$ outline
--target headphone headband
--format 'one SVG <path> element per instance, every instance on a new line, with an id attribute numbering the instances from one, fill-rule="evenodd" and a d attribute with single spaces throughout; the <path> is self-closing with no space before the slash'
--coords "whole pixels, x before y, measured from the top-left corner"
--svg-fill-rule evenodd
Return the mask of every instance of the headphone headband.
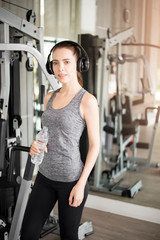
<path id="1" fill-rule="evenodd" d="M 79 72 L 83 72 L 88 71 L 89 67 L 89 58 L 86 52 L 82 46 L 75 42 L 68 40 L 64 41 L 62 41 L 54 45 L 50 51 L 50 52 L 47 59 L 46 68 L 48 73 L 50 74 L 54 74 L 52 63 L 52 61 L 50 59 L 51 55 L 53 50 L 59 47 L 63 47 L 72 46 L 79 49 L 80 51 L 81 56 L 79 58 L 77 62 L 77 71 Z"/>

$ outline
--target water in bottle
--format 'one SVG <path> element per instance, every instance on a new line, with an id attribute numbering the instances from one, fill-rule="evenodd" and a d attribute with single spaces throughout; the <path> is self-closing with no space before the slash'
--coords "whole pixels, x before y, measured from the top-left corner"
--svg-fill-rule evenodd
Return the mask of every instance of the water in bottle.
<path id="1" fill-rule="evenodd" d="M 43 127 L 43 129 L 37 134 L 36 139 L 36 144 L 38 148 L 40 151 L 41 152 L 37 155 L 32 156 L 31 158 L 31 162 L 37 165 L 40 165 L 42 163 L 44 155 L 44 150 L 48 142 L 48 129 L 47 127 Z"/>

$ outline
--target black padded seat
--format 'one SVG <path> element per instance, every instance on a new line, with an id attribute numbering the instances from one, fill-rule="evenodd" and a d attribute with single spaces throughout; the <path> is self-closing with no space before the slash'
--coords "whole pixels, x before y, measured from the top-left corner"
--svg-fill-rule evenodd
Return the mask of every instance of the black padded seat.
<path id="1" fill-rule="evenodd" d="M 132 135 L 134 135 L 138 132 L 139 120 L 136 120 L 131 123 L 127 124 L 123 124 L 122 133 L 123 136 Z"/>

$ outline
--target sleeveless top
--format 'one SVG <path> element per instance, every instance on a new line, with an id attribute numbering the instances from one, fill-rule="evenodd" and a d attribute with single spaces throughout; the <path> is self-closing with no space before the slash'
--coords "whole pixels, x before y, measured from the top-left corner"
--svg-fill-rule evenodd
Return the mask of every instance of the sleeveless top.
<path id="1" fill-rule="evenodd" d="M 53 109 L 52 104 L 57 92 L 61 89 L 56 90 L 52 95 L 48 102 L 46 109 L 42 116 L 42 125 L 48 127 L 49 140 L 48 141 L 47 148 L 48 152 L 44 154 L 44 158 L 42 163 L 39 167 L 39 172 L 46 177 L 51 180 L 56 181 L 66 182 L 70 182 L 78 180 L 82 172 L 84 164 L 83 163 L 80 156 L 79 143 L 81 135 L 85 127 L 85 121 L 82 117 L 80 111 L 80 105 L 82 98 L 86 91 L 84 88 L 81 88 L 79 92 L 75 95 L 68 105 L 64 107 L 59 109 Z"/>

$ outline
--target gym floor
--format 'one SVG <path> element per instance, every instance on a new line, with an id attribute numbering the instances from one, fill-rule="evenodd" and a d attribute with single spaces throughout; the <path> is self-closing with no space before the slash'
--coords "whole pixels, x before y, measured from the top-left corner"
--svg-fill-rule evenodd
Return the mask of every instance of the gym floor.
<path id="1" fill-rule="evenodd" d="M 94 233 L 93 234 L 86 237 L 86 240 L 113 240 L 117 239 L 122 240 L 143 240 L 141 239 L 150 240 L 159 240 L 160 238 L 160 225 L 158 224 L 152 223 L 145 221 L 138 220 L 131 218 L 127 217 L 123 217 L 119 215 L 104 212 L 88 208 L 85 208 L 83 213 L 82 222 L 82 223 L 86 221 L 92 221 Z M 60 240 L 59 236 L 52 233 L 51 233 L 42 239 L 47 240 Z"/>
<path id="2" fill-rule="evenodd" d="M 144 239 L 147 240 L 160 240 L 160 225 L 155 223 L 140 220 L 132 218 L 132 216 L 126 217 L 85 207 L 82 219 L 82 223 L 86 221 L 92 221 L 94 230 L 94 233 L 86 238 L 86 240 L 113 240 L 117 239 L 122 240 L 140 240 Z M 130 198 L 117 196 L 104 193 L 90 192 L 90 194 L 97 195 L 106 198 L 113 199 L 121 201 L 153 208 L 160 209 L 160 168 L 149 168 L 144 171 L 140 172 L 132 172 L 130 171 L 125 174 L 124 184 L 129 184 L 140 179 L 142 180 L 142 190 L 137 194 L 135 198 Z M 152 163 L 160 163 L 160 126 L 158 126 L 155 144 L 153 150 Z M 146 141 L 151 139 L 152 130 L 152 126 L 147 126 L 149 127 L 143 129 L 140 135 L 140 139 L 143 140 L 145 139 Z M 46 240 L 60 240 L 59 236 L 51 233 L 42 239 Z M 146 157 L 147 151 L 138 151 L 138 155 L 142 157 Z M 54 212 L 56 215 L 56 207 Z"/>

